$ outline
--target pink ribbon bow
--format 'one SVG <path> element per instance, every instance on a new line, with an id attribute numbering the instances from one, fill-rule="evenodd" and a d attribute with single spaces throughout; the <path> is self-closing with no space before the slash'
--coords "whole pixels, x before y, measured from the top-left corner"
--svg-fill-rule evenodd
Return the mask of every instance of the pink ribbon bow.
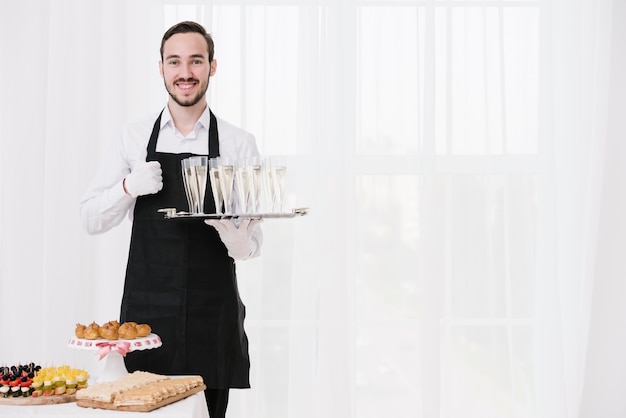
<path id="1" fill-rule="evenodd" d="M 106 342 L 100 342 L 95 345 L 99 348 L 98 352 L 99 356 L 99 360 L 101 360 L 114 349 L 116 351 L 124 357 L 130 350 L 130 343 L 125 341 L 108 341 Z"/>

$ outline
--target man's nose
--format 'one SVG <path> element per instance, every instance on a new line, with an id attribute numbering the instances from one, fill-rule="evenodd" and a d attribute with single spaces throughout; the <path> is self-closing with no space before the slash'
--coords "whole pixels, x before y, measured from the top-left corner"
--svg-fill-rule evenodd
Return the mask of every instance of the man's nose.
<path id="1" fill-rule="evenodd" d="M 192 70 L 190 65 L 188 64 L 182 64 L 180 73 L 181 77 L 185 78 L 190 78 L 192 75 Z"/>

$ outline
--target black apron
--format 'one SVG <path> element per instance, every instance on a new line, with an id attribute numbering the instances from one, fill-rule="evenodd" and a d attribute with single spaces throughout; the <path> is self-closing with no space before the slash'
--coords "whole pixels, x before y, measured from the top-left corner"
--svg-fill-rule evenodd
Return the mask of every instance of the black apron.
<path id="1" fill-rule="evenodd" d="M 161 114 L 154 125 L 147 149 L 147 161 L 160 161 L 163 174 L 163 189 L 156 194 L 137 197 L 136 201 L 127 269 L 121 308 L 120 323 L 132 321 L 149 324 L 162 341 L 162 346 L 158 349 L 130 352 L 124 359 L 129 372 L 139 370 L 168 375 L 201 375 L 208 388 L 249 388 L 249 370 L 248 341 L 244 329 L 245 308 L 239 297 L 234 260 L 228 256 L 227 251 L 215 230 L 199 219 L 167 220 L 157 209 L 168 208 L 186 209 L 188 205 L 182 179 L 181 160 L 192 154 L 156 153 L 156 145 L 160 128 Z M 220 156 L 216 117 L 210 112 L 209 158 Z M 215 209 L 210 183 L 206 189 L 204 208 Z"/>

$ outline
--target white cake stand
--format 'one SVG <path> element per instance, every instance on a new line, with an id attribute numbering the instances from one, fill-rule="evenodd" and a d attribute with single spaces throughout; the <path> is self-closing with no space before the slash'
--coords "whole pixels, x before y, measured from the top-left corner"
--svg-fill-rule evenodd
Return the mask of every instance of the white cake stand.
<path id="1" fill-rule="evenodd" d="M 93 340 L 83 339 L 72 337 L 68 342 L 67 346 L 73 349 L 93 351 L 100 357 L 100 361 L 104 361 L 103 370 L 102 374 L 95 379 L 97 383 L 112 381 L 124 376 L 128 374 L 123 358 L 127 352 L 148 350 L 157 348 L 162 345 L 161 338 L 157 335 L 152 333 L 147 336 L 130 340 L 121 339 L 115 340 L 97 339 Z"/>

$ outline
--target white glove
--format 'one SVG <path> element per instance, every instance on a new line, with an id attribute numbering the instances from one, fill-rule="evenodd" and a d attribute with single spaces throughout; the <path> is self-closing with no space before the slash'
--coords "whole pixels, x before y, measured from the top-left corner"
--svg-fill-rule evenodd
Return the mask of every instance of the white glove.
<path id="1" fill-rule="evenodd" d="M 261 223 L 261 220 L 254 220 L 246 219 L 242 220 L 238 227 L 230 219 L 223 219 L 219 220 L 213 219 L 206 219 L 205 223 L 215 228 L 228 251 L 229 256 L 236 260 L 240 260 L 248 258 L 255 250 L 253 245 L 252 236 L 257 224 Z"/>
<path id="2" fill-rule="evenodd" d="M 154 194 L 161 190 L 163 186 L 161 164 L 157 161 L 150 161 L 137 164 L 130 174 L 125 178 L 123 183 L 125 192 L 133 197 L 150 194 Z"/>

